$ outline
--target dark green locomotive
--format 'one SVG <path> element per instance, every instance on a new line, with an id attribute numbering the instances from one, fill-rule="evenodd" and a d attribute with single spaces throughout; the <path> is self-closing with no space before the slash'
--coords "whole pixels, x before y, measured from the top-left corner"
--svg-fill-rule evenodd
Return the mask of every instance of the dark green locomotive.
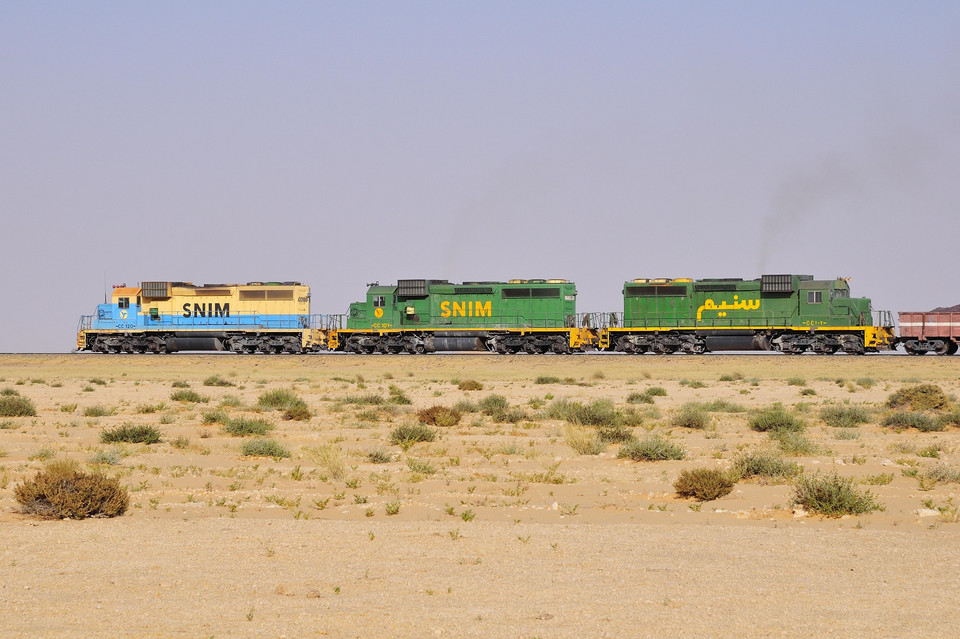
<path id="1" fill-rule="evenodd" d="M 587 346 L 577 327 L 575 284 L 564 280 L 511 280 L 507 282 L 475 282 L 453 283 L 443 280 L 400 280 L 396 286 L 369 285 L 365 301 L 351 304 L 345 327 L 332 336 L 331 346 L 338 350 L 359 353 L 421 353 L 426 352 L 476 350 L 504 353 L 569 353 Z"/>
<path id="2" fill-rule="evenodd" d="M 626 282 L 623 289 L 624 309 L 622 316 L 612 315 L 607 330 L 601 332 L 600 348 L 632 353 L 668 353 L 677 352 L 698 353 L 723 350 L 773 350 L 796 354 L 808 351 L 828 354 L 840 351 L 857 354 L 889 347 L 894 337 L 889 317 L 879 326 L 874 325 L 870 299 L 851 297 L 846 279 L 816 280 L 811 275 L 766 275 L 754 280 L 730 279 L 639 279 Z"/>

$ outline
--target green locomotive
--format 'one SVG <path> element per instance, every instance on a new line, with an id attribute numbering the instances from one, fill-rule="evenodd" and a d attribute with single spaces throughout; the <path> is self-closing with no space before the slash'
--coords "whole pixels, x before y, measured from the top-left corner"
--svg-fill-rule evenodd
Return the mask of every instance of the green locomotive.
<path id="1" fill-rule="evenodd" d="M 577 330 L 576 299 L 577 291 L 574 283 L 559 279 L 513 280 L 506 282 L 475 282 L 453 283 L 443 280 L 398 280 L 397 285 L 369 284 L 366 300 L 351 304 L 345 327 L 331 334 L 330 346 L 336 350 L 358 353 L 414 353 L 474 350 L 502 353 L 567 353 L 584 349 L 590 342 L 589 331 Z"/>
<path id="2" fill-rule="evenodd" d="M 816 280 L 811 275 L 764 275 L 754 280 L 730 279 L 638 279 L 625 282 L 623 290 L 624 308 L 622 315 L 611 314 L 608 327 L 600 332 L 599 346 L 604 349 L 630 353 L 697 353 L 726 350 L 773 350 L 795 354 L 807 351 L 828 354 L 841 351 L 855 355 L 891 347 L 894 336 L 889 314 L 882 318 L 879 326 L 874 324 L 870 299 L 851 297 L 846 279 Z"/>

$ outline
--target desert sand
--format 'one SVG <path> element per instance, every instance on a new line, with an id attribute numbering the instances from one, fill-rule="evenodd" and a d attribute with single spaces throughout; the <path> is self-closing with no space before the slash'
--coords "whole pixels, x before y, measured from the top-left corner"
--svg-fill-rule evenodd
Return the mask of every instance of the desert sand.
<path id="1" fill-rule="evenodd" d="M 922 482 L 924 473 L 934 466 L 960 469 L 960 429 L 926 432 L 881 426 L 888 396 L 902 387 L 929 381 L 960 396 L 960 358 L 728 356 L 679 357 L 549 356 L 312 357 L 0 355 L 0 389 L 11 388 L 35 404 L 38 416 L 0 418 L 1 635 L 6 636 L 657 637 L 958 636 L 959 484 Z M 856 516 L 826 518 L 793 505 L 793 483 L 742 479 L 728 496 L 702 503 L 677 495 L 672 484 L 685 468 L 729 468 L 741 454 L 778 448 L 766 434 L 749 429 L 749 416 L 777 401 L 805 422 L 810 452 L 784 455 L 809 474 L 835 472 L 874 494 L 884 510 Z M 13 490 L 52 460 L 66 458 L 119 479 L 130 492 L 130 509 L 119 518 L 47 521 L 21 512 Z M 683 460 L 640 462 L 617 458 L 619 443 L 610 443 L 598 454 L 578 454 L 570 436 L 593 432 L 547 416 L 551 405 L 562 399 L 587 403 L 602 399 L 634 414 L 635 436 L 661 435 L 685 449 Z M 476 402 L 501 394 L 516 412 L 511 423 L 470 411 L 455 426 L 436 428 L 437 440 L 402 448 L 389 441 L 395 427 L 416 422 L 418 409 Z M 266 419 L 290 457 L 249 457 L 240 453 L 247 438 L 228 435 L 218 418 Z M 683 404 L 717 400 L 739 405 L 743 412 L 712 412 L 706 429 L 681 428 L 670 422 Z M 274 389 L 293 390 L 313 413 L 307 421 L 283 420 L 281 412 L 258 407 L 258 397 Z M 101 444 L 101 433 L 126 424 L 155 426 L 163 435 L 157 444 Z M 819 418 L 823 406 L 850 404 L 870 410 L 869 422 L 842 430 Z M 203 397 L 203 402 L 175 402 L 170 395 L 185 385 Z M 664 389 L 651 403 L 627 403 L 627 397 L 654 387 Z M 459 390 L 464 379 L 482 383 L 483 390 Z M 226 386 L 203 384 L 214 375 Z"/>

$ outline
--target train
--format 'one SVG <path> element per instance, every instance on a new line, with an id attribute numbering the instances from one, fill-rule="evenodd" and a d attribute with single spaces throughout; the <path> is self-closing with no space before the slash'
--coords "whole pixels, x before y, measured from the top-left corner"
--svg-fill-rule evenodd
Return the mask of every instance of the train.
<path id="1" fill-rule="evenodd" d="M 310 286 L 293 280 L 195 285 L 191 282 L 145 281 L 139 287 L 115 286 L 109 299 L 97 306 L 95 314 L 81 316 L 77 334 L 77 351 L 101 353 L 168 353 L 199 350 L 227 351 L 239 354 L 297 354 L 331 352 L 366 354 L 422 354 L 453 351 L 479 351 L 502 354 L 564 354 L 607 351 L 631 354 L 699 354 L 724 351 L 773 351 L 789 354 L 864 354 L 892 350 L 901 344 L 909 354 L 955 354 L 960 342 L 960 313 L 899 313 L 901 332 L 897 336 L 891 312 L 873 310 L 870 298 L 852 297 L 848 278 L 821 279 L 799 274 L 767 274 L 754 279 L 639 278 L 623 281 L 621 310 L 607 312 L 578 313 L 576 283 L 565 279 L 524 279 L 454 282 L 437 279 L 403 279 L 394 284 L 368 283 L 365 298 L 350 304 L 346 314 L 312 314 Z"/>

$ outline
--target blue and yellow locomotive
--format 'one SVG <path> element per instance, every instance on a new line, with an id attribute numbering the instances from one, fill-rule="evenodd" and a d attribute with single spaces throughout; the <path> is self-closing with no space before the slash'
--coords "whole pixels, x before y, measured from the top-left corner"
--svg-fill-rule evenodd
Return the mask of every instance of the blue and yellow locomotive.
<path id="1" fill-rule="evenodd" d="M 245 284 L 212 284 L 196 286 L 188 282 L 145 282 L 139 287 L 115 286 L 110 302 L 98 305 L 96 315 L 81 316 L 77 345 L 79 350 L 108 353 L 160 353 L 184 350 L 227 350 L 239 353 L 300 353 L 321 350 L 324 346 L 324 333 L 318 326 L 319 318 L 310 316 L 310 288 L 297 282 L 253 282 Z"/>

